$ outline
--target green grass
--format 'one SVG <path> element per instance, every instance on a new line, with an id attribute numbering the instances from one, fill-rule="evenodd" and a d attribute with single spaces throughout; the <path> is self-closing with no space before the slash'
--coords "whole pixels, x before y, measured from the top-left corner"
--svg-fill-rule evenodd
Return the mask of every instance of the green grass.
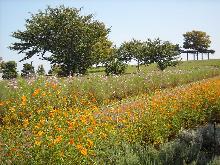
<path id="1" fill-rule="evenodd" d="M 79 93 L 83 96 L 88 94 L 86 93 L 91 93 L 95 96 L 97 100 L 100 105 L 110 101 L 111 102 L 120 101 L 129 97 L 133 97 L 142 94 L 147 93 L 151 93 L 158 89 L 162 89 L 176 86 L 220 75 L 220 60 L 208 60 L 204 61 L 189 61 L 180 63 L 177 67 L 170 67 L 162 72 L 158 70 L 155 64 L 147 66 L 141 66 L 141 72 L 136 74 L 136 66 L 129 65 L 126 74 L 119 76 L 105 76 L 102 67 L 100 67 L 90 70 L 91 74 L 81 77 L 65 78 L 54 80 L 59 82 L 67 87 L 65 87 L 67 96 L 73 93 Z M 1 93 L 0 99 L 6 98 L 10 95 L 15 95 L 19 92 L 16 89 L 12 90 L 6 85 L 6 81 L 0 81 Z M 34 87 L 30 87 L 25 80 L 20 79 L 17 81 L 9 81 L 9 84 L 16 87 L 16 84 L 26 83 L 27 89 L 21 89 L 28 92 L 25 93 L 32 92 Z"/>
<path id="2" fill-rule="evenodd" d="M 165 70 L 178 70 L 176 69 L 188 70 L 197 69 L 205 67 L 208 68 L 213 68 L 220 69 L 220 59 L 214 59 L 210 60 L 206 60 L 190 61 L 184 61 L 180 62 L 180 64 L 175 67 L 169 67 Z M 146 65 L 142 65 L 141 64 L 140 69 L 142 73 L 146 73 L 154 71 L 158 71 L 156 64 L 151 64 L 147 66 Z M 88 70 L 89 73 L 95 73 L 103 75 L 105 74 L 105 68 L 103 67 L 94 67 Z M 137 66 L 135 65 L 128 65 L 128 66 L 126 70 L 126 74 L 137 73 Z"/>

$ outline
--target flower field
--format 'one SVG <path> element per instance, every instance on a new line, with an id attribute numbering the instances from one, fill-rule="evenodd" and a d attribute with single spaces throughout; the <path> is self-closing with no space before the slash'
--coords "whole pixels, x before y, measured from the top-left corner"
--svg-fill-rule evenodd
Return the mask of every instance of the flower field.
<path id="1" fill-rule="evenodd" d="M 167 78 L 164 84 L 156 84 L 152 83 L 152 86 L 148 86 L 149 90 L 144 86 L 136 86 L 135 82 L 139 82 L 139 80 L 146 80 L 146 86 L 152 79 L 143 78 L 140 75 L 126 80 L 130 86 L 124 86 L 123 82 L 125 81 L 123 77 L 102 78 L 101 86 L 89 85 L 96 80 L 92 78 L 86 78 L 67 80 L 50 79 L 40 78 L 36 80 L 18 80 L 10 84 L 4 90 L 9 92 L 0 98 L 0 164 L 120 164 L 127 151 L 125 146 L 131 146 L 137 144 L 144 146 L 146 145 L 159 149 L 161 145 L 175 138 L 181 129 L 193 128 L 211 121 L 220 116 L 220 76 L 202 80 L 187 84 L 191 80 L 186 78 L 181 80 L 181 76 L 177 79 Z"/>

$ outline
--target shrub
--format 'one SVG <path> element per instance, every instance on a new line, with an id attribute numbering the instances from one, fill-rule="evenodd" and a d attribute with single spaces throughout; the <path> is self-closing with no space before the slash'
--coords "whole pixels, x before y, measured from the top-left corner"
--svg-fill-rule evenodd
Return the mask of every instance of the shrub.
<path id="1" fill-rule="evenodd" d="M 125 70 L 127 65 L 117 59 L 115 59 L 106 64 L 105 69 L 106 74 L 109 75 L 119 75 L 125 73 Z"/>

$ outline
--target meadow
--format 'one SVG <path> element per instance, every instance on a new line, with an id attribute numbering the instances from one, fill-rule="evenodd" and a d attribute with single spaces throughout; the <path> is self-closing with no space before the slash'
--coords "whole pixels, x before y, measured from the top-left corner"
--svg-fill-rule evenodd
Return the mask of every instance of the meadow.
<path id="1" fill-rule="evenodd" d="M 135 66 L 129 66 L 125 75 L 117 76 L 104 76 L 103 68 L 91 69 L 88 76 L 81 77 L 61 78 L 51 77 L 47 78 L 41 77 L 34 79 L 25 80 L 20 78 L 12 81 L 0 81 L 0 88 L 0 164 L 166 164 L 169 158 L 169 164 L 176 164 L 173 157 L 164 150 L 164 146 L 177 138 L 181 130 L 188 129 L 192 129 L 197 127 L 219 119 L 220 111 L 220 60 L 211 60 L 207 61 L 193 61 L 183 62 L 179 65 L 175 67 L 171 67 L 162 72 L 157 69 L 155 65 L 145 66 L 141 66 L 141 72 L 137 74 Z M 187 161 L 189 155 L 182 155 L 182 163 Z M 196 163 L 196 155 L 195 158 L 186 164 Z"/>

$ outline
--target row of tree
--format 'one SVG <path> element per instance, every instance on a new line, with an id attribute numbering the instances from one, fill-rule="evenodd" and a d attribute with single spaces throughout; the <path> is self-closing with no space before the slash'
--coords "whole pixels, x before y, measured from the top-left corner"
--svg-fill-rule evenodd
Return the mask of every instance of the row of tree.
<path id="1" fill-rule="evenodd" d="M 53 67 L 51 72 L 56 71 L 61 76 L 67 76 L 75 74 L 85 74 L 90 67 L 100 64 L 106 68 L 107 75 L 112 74 L 120 74 L 124 72 L 126 65 L 133 60 L 137 61 L 137 68 L 139 72 L 139 66 L 143 64 L 157 63 L 159 69 L 163 70 L 168 66 L 175 66 L 178 62 L 178 57 L 181 51 L 179 45 L 171 43 L 167 41 L 161 41 L 159 38 L 154 40 L 148 39 L 145 41 L 135 40 L 135 39 L 125 42 L 118 48 L 107 38 L 111 30 L 106 27 L 104 23 L 94 19 L 94 15 L 80 15 L 81 9 L 71 8 L 60 6 L 61 7 L 53 8 L 49 7 L 44 11 L 40 11 L 36 14 L 32 14 L 30 19 L 26 20 L 25 30 L 13 32 L 12 36 L 20 41 L 12 44 L 9 48 L 11 49 L 25 54 L 25 56 L 21 61 L 29 59 L 35 55 L 40 56 L 41 59 L 49 61 Z M 194 49 L 200 51 L 207 50 L 211 42 L 208 35 L 204 32 L 196 31 L 192 31 L 183 35 L 185 39 L 184 44 L 184 49 Z"/>
<path id="2" fill-rule="evenodd" d="M 0 69 L 3 74 L 2 73 L 2 78 L 4 79 L 8 79 L 17 78 L 18 74 L 17 69 L 17 63 L 14 61 L 10 61 L 6 62 L 1 62 L 0 65 Z M 35 74 L 35 70 L 34 68 L 31 64 L 27 63 L 23 64 L 23 69 L 21 71 L 21 77 L 26 77 L 24 78 L 35 76 L 37 73 L 37 75 L 42 76 L 40 75 L 45 75 L 45 73 L 46 73 L 44 68 L 43 65 L 39 65 L 37 71 L 36 69 L 36 73 Z"/>

